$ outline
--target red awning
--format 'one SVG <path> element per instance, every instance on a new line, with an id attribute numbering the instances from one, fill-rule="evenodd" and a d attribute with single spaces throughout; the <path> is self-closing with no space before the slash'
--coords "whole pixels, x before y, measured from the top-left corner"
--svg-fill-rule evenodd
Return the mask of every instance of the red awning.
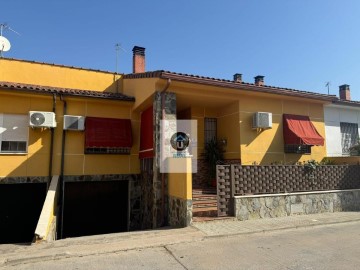
<path id="1" fill-rule="evenodd" d="M 324 138 L 319 134 L 314 126 L 310 120 L 308 116 L 284 114 L 283 117 L 283 131 L 285 144 L 289 144 L 300 145 L 300 144 L 307 145 L 317 145 L 324 146 Z"/>
<path id="2" fill-rule="evenodd" d="M 130 148 L 132 145 L 132 138 L 131 119 L 96 118 L 98 117 L 86 117 L 85 124 L 85 147 L 88 148 Z"/>
<path id="3" fill-rule="evenodd" d="M 150 158 L 154 157 L 153 142 L 153 106 L 149 107 L 149 108 L 142 112 L 141 116 L 140 137 L 140 145 L 139 158 L 141 159 L 146 158 Z"/>

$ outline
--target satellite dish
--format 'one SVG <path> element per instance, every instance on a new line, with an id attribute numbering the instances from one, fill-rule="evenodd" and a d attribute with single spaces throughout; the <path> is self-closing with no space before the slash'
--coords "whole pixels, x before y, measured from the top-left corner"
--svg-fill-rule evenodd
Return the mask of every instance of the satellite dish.
<path id="1" fill-rule="evenodd" d="M 10 42 L 9 41 L 9 40 L 2 36 L 0 36 L 0 51 L 4 51 L 5 52 L 10 50 L 11 46 Z"/>

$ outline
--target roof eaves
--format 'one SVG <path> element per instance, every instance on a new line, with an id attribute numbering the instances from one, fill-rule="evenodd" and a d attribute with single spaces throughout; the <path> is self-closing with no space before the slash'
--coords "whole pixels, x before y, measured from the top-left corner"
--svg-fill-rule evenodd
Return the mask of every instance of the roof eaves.
<path id="1" fill-rule="evenodd" d="M 159 70 L 155 71 L 140 73 L 132 73 L 123 75 L 123 79 L 132 79 L 149 78 L 160 78 L 162 73 L 165 72 L 162 70 Z"/>
<path id="2" fill-rule="evenodd" d="M 44 86 L 25 84 L 16 83 L 8 82 L 0 82 L 0 88 L 7 89 L 11 89 L 25 92 L 29 93 L 44 94 L 55 94 L 67 96 L 72 96 L 83 97 L 103 99 L 115 100 L 128 101 L 132 101 L 130 102 L 136 101 L 134 97 L 127 96 L 122 94 L 116 93 L 101 92 L 89 90 L 74 89 Z"/>
<path id="3" fill-rule="evenodd" d="M 350 101 L 338 99 L 336 100 L 335 101 L 334 99 L 333 104 L 346 106 L 355 107 L 360 107 L 360 101 Z"/>
<path id="4" fill-rule="evenodd" d="M 250 91 L 250 90 L 260 92 L 274 94 L 292 96 L 321 100 L 330 101 L 337 99 L 336 95 L 329 95 L 306 91 L 302 91 L 293 89 L 276 87 L 270 86 L 257 86 L 254 84 L 246 83 L 242 82 L 242 83 L 232 81 L 207 77 L 196 76 L 185 74 L 176 73 L 164 71 L 159 76 L 164 79 L 169 79 L 176 80 L 184 82 L 204 84 L 222 87 L 232 88 Z"/>

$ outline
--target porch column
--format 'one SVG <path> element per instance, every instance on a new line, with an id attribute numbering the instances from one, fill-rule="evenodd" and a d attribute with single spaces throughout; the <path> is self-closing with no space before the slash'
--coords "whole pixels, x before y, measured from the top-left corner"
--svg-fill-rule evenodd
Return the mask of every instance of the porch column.
<path id="1" fill-rule="evenodd" d="M 168 173 L 169 209 L 168 213 L 169 217 L 169 225 L 174 226 L 181 227 L 185 227 L 190 225 L 192 220 L 192 158 L 182 158 L 180 159 L 176 158 L 174 159 L 170 159 L 169 162 L 178 167 L 186 168 L 186 173 Z M 183 164 L 176 164 L 181 163 Z"/>
<path id="2" fill-rule="evenodd" d="M 167 193 L 168 187 L 168 174 L 161 174 L 160 171 L 161 162 L 160 158 L 161 144 L 161 132 L 174 132 L 171 130 L 166 130 L 162 131 L 160 124 L 161 120 L 176 120 L 176 94 L 169 92 L 156 92 L 154 96 L 154 111 L 153 115 L 154 127 L 154 151 L 153 174 L 153 207 L 152 211 L 153 221 L 153 228 L 155 228 L 169 224 L 168 223 L 168 191 Z"/>

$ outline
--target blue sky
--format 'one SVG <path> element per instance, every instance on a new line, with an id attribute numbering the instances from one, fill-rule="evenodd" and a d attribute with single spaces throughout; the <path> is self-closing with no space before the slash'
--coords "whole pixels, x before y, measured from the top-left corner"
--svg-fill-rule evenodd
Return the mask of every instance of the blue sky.
<path id="1" fill-rule="evenodd" d="M 165 70 L 232 80 L 233 73 L 242 73 L 245 82 L 252 82 L 255 75 L 265 75 L 265 84 L 323 93 L 327 93 L 326 82 L 330 81 L 330 93 L 338 95 L 338 86 L 345 83 L 351 85 L 351 95 L 353 100 L 360 100 L 360 34 L 360 1 L 356 0 L 304 0 L 300 1 L 290 0 L 209 0 L 205 1 L 197 0 L 140 0 L 134 1 L 54 0 L 8 0 L 1 3 L 0 23 L 6 23 L 22 36 L 6 30 L 3 35 L 11 41 L 12 49 L 4 56 L 15 58 L 112 71 L 116 70 L 116 57 L 115 44 L 120 43 L 127 52 L 120 51 L 118 71 L 124 73 L 132 73 L 132 49 L 134 45 L 146 47 L 146 70 Z"/>

